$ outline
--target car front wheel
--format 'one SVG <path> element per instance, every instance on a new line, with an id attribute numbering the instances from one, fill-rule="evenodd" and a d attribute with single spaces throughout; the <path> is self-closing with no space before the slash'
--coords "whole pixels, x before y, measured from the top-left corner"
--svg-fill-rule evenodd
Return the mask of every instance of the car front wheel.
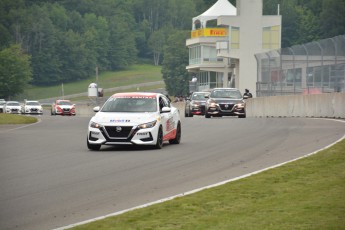
<path id="1" fill-rule="evenodd" d="M 185 106 L 185 115 L 184 113 L 185 117 L 188 117 L 187 108 Z"/>
<path id="2" fill-rule="evenodd" d="M 157 141 L 155 147 L 157 149 L 161 149 L 163 146 L 163 131 L 161 125 L 158 131 L 157 137 Z"/>
<path id="3" fill-rule="evenodd" d="M 181 139 L 181 126 L 180 122 L 178 122 L 176 134 L 176 137 L 173 139 L 169 140 L 169 143 L 172 144 L 179 144 Z"/>

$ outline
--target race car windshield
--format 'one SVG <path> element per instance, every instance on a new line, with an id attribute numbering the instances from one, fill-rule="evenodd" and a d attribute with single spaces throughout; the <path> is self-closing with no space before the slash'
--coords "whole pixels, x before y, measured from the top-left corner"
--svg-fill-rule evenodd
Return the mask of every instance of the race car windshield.
<path id="1" fill-rule="evenodd" d="M 224 98 L 241 99 L 242 97 L 242 96 L 240 92 L 236 90 L 216 90 L 212 92 L 211 95 L 212 98 Z"/>
<path id="2" fill-rule="evenodd" d="M 199 93 L 197 94 L 193 94 L 192 96 L 192 100 L 206 100 L 205 96 L 208 94 Z"/>
<path id="3" fill-rule="evenodd" d="M 6 104 L 9 106 L 20 106 L 20 104 L 16 102 L 11 102 Z"/>
<path id="4" fill-rule="evenodd" d="M 101 112 L 156 112 L 157 110 L 157 103 L 155 98 L 131 98 L 126 97 L 122 98 L 111 98 L 106 102 L 101 110 Z"/>
<path id="5" fill-rule="evenodd" d="M 28 102 L 25 104 L 30 105 L 41 105 L 37 102 Z"/>
<path id="6" fill-rule="evenodd" d="M 57 104 L 60 105 L 72 105 L 72 103 L 68 101 L 58 101 Z"/>

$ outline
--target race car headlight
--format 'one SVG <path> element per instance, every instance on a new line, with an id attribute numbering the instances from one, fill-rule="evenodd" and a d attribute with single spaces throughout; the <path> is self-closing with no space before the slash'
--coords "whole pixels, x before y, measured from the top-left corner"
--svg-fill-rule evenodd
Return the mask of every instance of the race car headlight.
<path id="1" fill-rule="evenodd" d="M 94 128 L 98 128 L 98 129 L 102 127 L 103 126 L 95 122 L 91 122 L 90 127 Z"/>
<path id="2" fill-rule="evenodd" d="M 139 130 L 140 129 L 144 129 L 151 128 L 155 126 L 157 122 L 157 120 L 154 121 L 138 125 Z"/>
<path id="3" fill-rule="evenodd" d="M 209 103 L 209 106 L 212 107 L 216 107 L 217 105 L 217 103 L 216 102 L 213 102 Z"/>
<path id="4" fill-rule="evenodd" d="M 197 107 L 201 104 L 198 102 L 191 102 L 190 105 L 196 107 Z"/>
<path id="5" fill-rule="evenodd" d="M 241 109 L 242 108 L 246 107 L 245 106 L 245 103 L 240 103 L 236 104 L 236 107 Z"/>

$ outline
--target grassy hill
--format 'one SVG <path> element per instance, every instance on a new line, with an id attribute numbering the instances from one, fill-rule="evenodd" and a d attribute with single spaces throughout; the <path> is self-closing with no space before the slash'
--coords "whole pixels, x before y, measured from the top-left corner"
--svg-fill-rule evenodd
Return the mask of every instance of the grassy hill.
<path id="1" fill-rule="evenodd" d="M 158 81 L 163 80 L 161 72 L 161 66 L 145 65 L 134 65 L 125 70 L 113 72 L 100 72 L 98 77 L 99 87 L 104 89 L 109 88 L 128 85 L 141 83 Z M 36 100 L 48 98 L 59 97 L 62 95 L 62 84 L 48 87 L 42 87 L 32 86 L 26 89 L 24 93 L 18 96 L 14 99 L 21 101 L 25 99 Z M 69 83 L 63 83 L 63 90 L 65 95 L 87 92 L 88 87 L 91 82 L 96 82 L 96 73 L 95 76 L 91 78 L 85 80 L 81 80 L 77 82 Z"/>

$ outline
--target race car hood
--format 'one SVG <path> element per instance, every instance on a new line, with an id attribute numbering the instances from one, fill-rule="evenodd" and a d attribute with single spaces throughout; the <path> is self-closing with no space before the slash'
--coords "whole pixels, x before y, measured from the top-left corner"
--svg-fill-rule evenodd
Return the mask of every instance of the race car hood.
<path id="1" fill-rule="evenodd" d="M 244 101 L 241 99 L 233 99 L 227 98 L 229 99 L 223 98 L 212 98 L 212 100 L 219 104 L 234 104 L 239 103 Z"/>
<path id="2" fill-rule="evenodd" d="M 74 106 L 72 105 L 58 105 L 60 108 L 64 109 L 67 108 L 65 109 L 70 109 Z"/>
<path id="3" fill-rule="evenodd" d="M 38 105 L 27 105 L 24 107 L 30 109 L 34 108 L 41 109 L 42 107 Z"/>
<path id="4" fill-rule="evenodd" d="M 197 103 L 205 103 L 206 101 L 206 99 L 202 100 L 193 100 L 190 102 Z"/>
<path id="5" fill-rule="evenodd" d="M 15 109 L 20 109 L 21 107 L 22 106 L 17 106 L 7 105 L 6 108 Z"/>
<path id="6" fill-rule="evenodd" d="M 130 125 L 132 126 L 141 124 L 149 122 L 151 122 L 157 119 L 159 113 L 114 113 L 102 112 L 98 112 L 92 119 L 92 121 L 103 125 Z"/>

